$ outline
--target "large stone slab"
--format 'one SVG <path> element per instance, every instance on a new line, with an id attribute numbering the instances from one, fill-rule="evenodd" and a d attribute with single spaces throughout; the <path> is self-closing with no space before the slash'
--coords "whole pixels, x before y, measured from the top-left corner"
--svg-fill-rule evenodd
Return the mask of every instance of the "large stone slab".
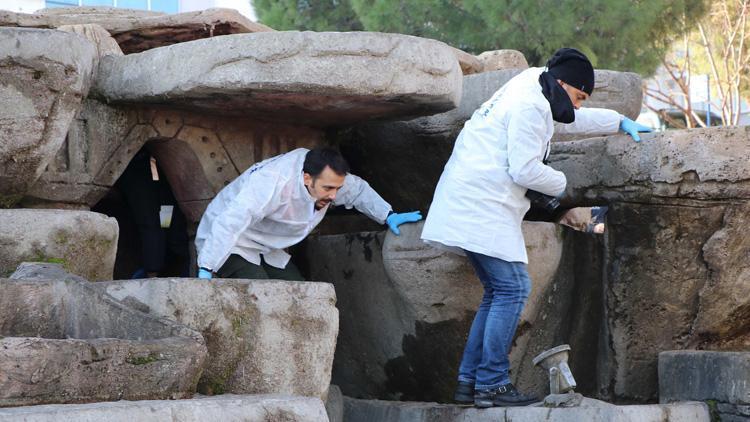
<path id="1" fill-rule="evenodd" d="M 659 352 L 659 402 L 664 403 L 691 400 L 706 401 L 710 400 L 737 405 L 750 405 L 750 352 L 727 352 L 686 350 Z"/>
<path id="2" fill-rule="evenodd" d="M 461 95 L 461 71 L 451 47 L 437 41 L 403 35 L 361 32 L 341 33 L 289 32 L 242 34 L 200 40 L 168 46 L 118 58 L 110 57 L 103 59 L 97 80 L 96 95 L 113 103 L 138 103 L 169 104 L 232 115 L 246 115 L 251 112 L 256 117 L 322 126 L 341 126 L 370 119 L 403 117 L 439 113 L 455 107 Z"/>
<path id="3" fill-rule="evenodd" d="M 173 319 L 203 333 L 209 352 L 206 368 L 199 383 L 199 391 L 211 394 L 228 392 L 250 394 L 281 393 L 325 398 L 330 383 L 332 363 L 338 329 L 338 313 L 335 307 L 336 298 L 333 287 L 328 283 L 237 280 L 214 280 L 210 283 L 196 279 L 149 279 L 96 283 L 98 287 L 120 300 L 151 314 Z"/>
<path id="4" fill-rule="evenodd" d="M 8 209 L 0 211 L 0 276 L 11 274 L 22 261 L 43 261 L 60 263 L 70 272 L 93 281 L 111 279 L 113 271 L 119 233 L 119 229 L 116 220 L 97 213 L 83 211 L 57 210 Z"/>
<path id="5" fill-rule="evenodd" d="M 483 422 L 498 421 L 551 422 L 603 421 L 614 422 L 707 422 L 711 420 L 707 406 L 703 403 L 688 402 L 666 405 L 618 406 L 597 400 L 585 398 L 579 407 L 566 408 L 522 407 L 479 409 L 463 406 L 440 405 L 435 403 L 395 402 L 368 400 L 361 400 L 345 397 L 345 420 L 368 422 L 429 422 L 433 421 L 450 422 Z"/>
<path id="6" fill-rule="evenodd" d="M 15 204 L 40 175 L 63 143 L 71 122 L 79 108 L 83 97 L 87 95 L 96 63 L 96 51 L 92 43 L 77 35 L 59 31 L 0 27 L 0 140 L 0 205 L 7 207 Z"/>
<path id="7" fill-rule="evenodd" d="M 529 66 L 524 55 L 520 51 L 507 49 L 502 50 L 493 50 L 483 52 L 476 57 L 481 64 L 482 71 L 492 71 L 497 70 L 512 69 L 516 68 L 521 69 L 527 69 Z"/>
<path id="8" fill-rule="evenodd" d="M 598 200 L 658 203 L 667 198 L 694 199 L 699 200 L 750 199 L 750 126 L 667 131 L 642 135 L 643 141 L 635 144 L 628 135 L 621 135 L 554 144 L 550 158 L 550 165 L 566 174 L 568 181 L 567 194 L 575 203 L 588 202 L 594 198 Z"/>
<path id="9" fill-rule="evenodd" d="M 397 209 L 425 209 L 429 207 L 436 186 L 445 164 L 450 156 L 456 139 L 464 124 L 477 108 L 513 77 L 524 69 L 508 69 L 465 76 L 463 80 L 463 93 L 458 108 L 441 114 L 405 121 L 363 124 L 341 134 L 341 149 L 351 165 L 354 173 L 363 177 Z M 639 114 L 641 105 L 640 94 L 640 78 L 634 74 L 596 69 L 597 87 L 587 105 L 614 109 L 634 119 Z M 398 174 L 400 178 L 409 183 L 393 183 L 393 174 Z"/>
<path id="10" fill-rule="evenodd" d="M 155 318 L 129 308 L 97 290 L 87 281 L 65 273 L 58 269 L 26 269 L 15 275 L 18 279 L 0 279 L 0 287 L 3 293 L 0 297 L 0 407 L 52 403 L 75 403 L 96 401 L 182 398 L 189 397 L 194 393 L 207 353 L 203 338 L 196 332 L 166 319 Z"/>
<path id="11" fill-rule="evenodd" d="M 721 421 L 745 421 L 750 419 L 750 386 L 747 382 L 750 378 L 750 352 L 726 352 L 687 350 L 661 352 L 659 356 L 659 402 L 668 403 L 687 400 L 698 400 L 708 402 Z"/>
<path id="12" fill-rule="evenodd" d="M 195 422 L 211 420 L 226 422 L 328 422 L 322 402 L 316 398 L 282 395 L 227 395 L 215 397 L 204 397 L 186 400 L 121 401 L 109 403 L 54 405 L 35 406 L 0 409 L 0 422 L 55 422 L 65 420 L 69 421 L 90 422 L 106 421 L 111 422 L 159 422 L 168 421 Z"/>
<path id="13" fill-rule="evenodd" d="M 105 7 L 72 7 L 43 9 L 33 14 L 28 14 L 0 11 L 0 25 L 45 28 L 57 28 L 68 25 L 99 24 L 111 34 L 126 54 L 135 53 L 149 49 L 182 42 L 222 35 L 271 31 L 270 27 L 251 21 L 234 9 L 213 8 L 199 11 L 167 15 L 163 13 L 128 9 Z"/>
<path id="14" fill-rule="evenodd" d="M 458 366 L 470 325 L 482 295 L 480 284 L 466 258 L 427 247 L 419 239 L 421 223 L 401 226 L 401 236 L 374 232 L 309 237 L 306 242 L 305 251 L 311 278 L 331 280 L 336 289 L 341 317 L 341 327 L 333 369 L 333 382 L 341 387 L 344 394 L 354 397 L 451 402 Z M 595 392 L 597 344 L 601 312 L 601 247 L 593 236 L 587 236 L 546 223 L 526 222 L 524 228 L 530 260 L 529 268 L 533 285 L 531 296 L 518 330 L 511 356 L 513 381 L 523 388 L 546 394 L 549 382 L 541 369 L 533 367 L 532 358 L 541 351 L 562 343 L 572 343 L 571 365 L 580 381 L 581 391 Z"/>

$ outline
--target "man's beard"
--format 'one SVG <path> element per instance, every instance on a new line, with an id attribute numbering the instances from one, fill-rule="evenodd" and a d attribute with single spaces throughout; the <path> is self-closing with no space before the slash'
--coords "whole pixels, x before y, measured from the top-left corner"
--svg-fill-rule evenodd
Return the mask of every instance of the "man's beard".
<path id="1" fill-rule="evenodd" d="M 322 209 L 323 208 L 331 202 L 330 200 L 319 200 L 315 202 L 315 209 L 318 210 Z"/>

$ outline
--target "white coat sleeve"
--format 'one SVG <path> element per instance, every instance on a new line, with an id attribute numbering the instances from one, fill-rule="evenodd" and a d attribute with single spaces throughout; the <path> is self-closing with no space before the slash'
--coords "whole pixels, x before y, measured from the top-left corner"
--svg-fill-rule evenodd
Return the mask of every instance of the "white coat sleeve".
<path id="1" fill-rule="evenodd" d="M 599 108 L 582 108 L 575 111 L 575 121 L 569 124 L 555 123 L 554 132 L 558 134 L 579 134 L 602 135 L 614 134 L 618 131 L 620 122 L 622 116 L 617 112 L 612 110 Z"/>
<path id="2" fill-rule="evenodd" d="M 354 208 L 381 224 L 384 224 L 388 214 L 392 209 L 391 205 L 382 198 L 366 181 L 355 175 L 351 174 L 347 174 L 343 186 L 339 191 L 334 201 L 334 205 L 343 205 L 348 209 Z"/>
<path id="3" fill-rule="evenodd" d="M 210 227 L 210 232 L 203 245 L 197 259 L 198 266 L 217 271 L 219 266 L 229 254 L 243 232 L 254 223 L 258 222 L 278 208 L 278 192 L 283 181 L 276 172 L 256 172 L 235 197 L 230 200 L 221 213 L 216 216 Z"/>
<path id="4" fill-rule="evenodd" d="M 532 106 L 528 105 L 508 112 L 507 129 L 509 174 L 515 183 L 529 189 L 553 196 L 557 196 L 564 192 L 566 185 L 566 178 L 563 173 L 543 164 L 543 158 L 548 140 L 545 124 L 545 116 Z"/>

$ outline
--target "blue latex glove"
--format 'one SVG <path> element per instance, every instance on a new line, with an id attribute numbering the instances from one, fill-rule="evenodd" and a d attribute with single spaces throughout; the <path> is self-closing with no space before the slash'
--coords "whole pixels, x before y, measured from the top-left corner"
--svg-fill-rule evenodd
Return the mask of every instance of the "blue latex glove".
<path id="1" fill-rule="evenodd" d="M 204 268 L 199 268 L 198 274 L 198 278 L 203 279 L 209 280 L 212 279 L 212 272 Z"/>
<path id="2" fill-rule="evenodd" d="M 619 129 L 627 133 L 632 137 L 635 142 L 640 142 L 641 138 L 638 134 L 640 132 L 652 132 L 652 129 L 636 122 L 624 116 L 620 123 Z"/>
<path id="3" fill-rule="evenodd" d="M 386 223 L 391 231 L 396 235 L 400 235 L 400 231 L 398 226 L 405 223 L 416 222 L 421 220 L 422 218 L 420 211 L 413 211 L 415 212 L 403 213 L 393 213 L 388 216 L 386 220 Z"/>

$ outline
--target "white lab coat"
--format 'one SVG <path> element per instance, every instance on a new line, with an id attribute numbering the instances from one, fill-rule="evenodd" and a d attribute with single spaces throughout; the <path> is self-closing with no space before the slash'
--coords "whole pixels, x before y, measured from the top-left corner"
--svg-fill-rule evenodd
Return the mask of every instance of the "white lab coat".
<path id="1" fill-rule="evenodd" d="M 516 76 L 499 90 L 474 113 L 457 138 L 452 154 L 440 178 L 422 233 L 422 239 L 431 244 L 461 253 L 463 249 L 513 262 L 528 262 L 521 226 L 523 218 L 531 205 L 525 194 L 528 189 L 555 196 L 563 194 L 566 184 L 565 174 L 541 163 L 549 150 L 549 142 L 554 132 L 600 134 L 616 133 L 622 115 L 609 109 L 577 109 L 575 120 L 572 124 L 558 124 L 553 121 L 549 103 L 543 94 L 538 79 L 544 68 L 531 68 Z"/>
<path id="2" fill-rule="evenodd" d="M 269 265 L 285 269 L 290 257 L 283 249 L 299 243 L 319 224 L 328 209 L 328 205 L 318 211 L 314 207 L 315 199 L 310 195 L 303 183 L 303 164 L 308 149 L 300 148 L 253 165 L 220 192 L 209 205 L 200 222 L 196 236 L 197 257 L 198 266 L 218 271 L 230 254 L 238 254 L 248 261 L 259 265 L 261 253 Z M 352 174 L 347 174 L 343 186 L 337 194 L 334 204 L 357 209 L 382 225 L 392 207 L 372 189 L 367 182 Z"/>

